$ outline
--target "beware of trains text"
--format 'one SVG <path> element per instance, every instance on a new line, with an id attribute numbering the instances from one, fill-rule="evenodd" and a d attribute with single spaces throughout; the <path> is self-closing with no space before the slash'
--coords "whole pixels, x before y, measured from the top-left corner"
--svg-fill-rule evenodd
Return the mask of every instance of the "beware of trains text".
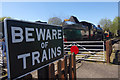
<path id="1" fill-rule="evenodd" d="M 33 23 L 20 21 L 8 19 L 6 19 L 5 22 L 4 26 L 5 30 L 5 36 L 7 43 L 6 41 L 7 48 L 7 52 L 8 56 L 7 56 L 9 61 L 8 62 L 9 67 L 8 74 L 9 74 L 8 77 L 14 79 L 23 76 L 28 73 L 32 71 L 43 67 L 54 61 L 59 59 L 63 57 L 63 38 L 62 27 L 57 26 L 53 26 L 44 24 Z"/>

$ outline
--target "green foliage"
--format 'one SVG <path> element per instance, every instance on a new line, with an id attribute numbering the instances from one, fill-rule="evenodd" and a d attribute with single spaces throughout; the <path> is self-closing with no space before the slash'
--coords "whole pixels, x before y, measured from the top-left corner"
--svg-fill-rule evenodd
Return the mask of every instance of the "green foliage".
<path id="1" fill-rule="evenodd" d="M 116 34 L 116 31 L 119 30 L 120 30 L 120 17 L 115 17 L 112 23 L 113 23 L 111 27 L 109 28 L 112 33 Z"/>
<path id="2" fill-rule="evenodd" d="M 1 22 L 4 21 L 5 18 L 12 18 L 10 17 L 1 17 L 0 20 Z"/>
<path id="3" fill-rule="evenodd" d="M 103 28 L 105 30 L 109 30 L 110 26 L 112 25 L 112 21 L 110 19 L 104 18 L 106 19 L 101 19 L 99 23 Z"/>
<path id="4" fill-rule="evenodd" d="M 52 17 L 54 18 L 50 18 L 48 21 L 48 24 L 57 25 L 61 25 L 62 21 L 61 19 L 57 17 Z"/>
<path id="5" fill-rule="evenodd" d="M 109 30 L 113 33 L 116 34 L 116 31 L 119 30 L 120 30 L 120 17 L 115 17 L 113 21 L 109 20 L 111 19 L 104 18 L 106 19 L 101 19 L 99 23 L 103 28 L 105 30 Z"/>

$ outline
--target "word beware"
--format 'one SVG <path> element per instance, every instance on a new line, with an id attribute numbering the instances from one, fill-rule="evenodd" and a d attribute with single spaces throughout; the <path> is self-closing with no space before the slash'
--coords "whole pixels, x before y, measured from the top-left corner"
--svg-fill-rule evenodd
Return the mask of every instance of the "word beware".
<path id="1" fill-rule="evenodd" d="M 23 41 L 24 38 L 26 42 L 31 42 L 36 40 L 40 41 L 41 40 L 46 41 L 44 40 L 49 40 L 62 39 L 62 33 L 61 35 L 62 30 L 50 29 L 52 30 L 48 29 L 44 29 L 40 28 L 41 29 L 37 28 L 30 28 L 26 27 L 25 26 L 24 31 L 23 33 L 23 29 L 19 27 L 15 27 L 13 26 L 11 27 L 12 37 L 12 43 L 18 43 Z M 33 36 L 33 34 L 36 34 L 36 36 Z M 25 33 L 25 35 L 22 34 Z M 36 39 L 34 38 L 37 37 Z"/>

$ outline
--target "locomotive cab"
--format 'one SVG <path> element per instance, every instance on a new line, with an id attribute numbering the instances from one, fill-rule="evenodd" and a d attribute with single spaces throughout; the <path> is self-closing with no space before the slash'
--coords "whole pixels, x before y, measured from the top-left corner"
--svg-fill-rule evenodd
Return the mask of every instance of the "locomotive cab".
<path id="1" fill-rule="evenodd" d="M 64 41 L 77 41 L 85 39 L 87 39 L 86 30 L 86 28 L 79 24 L 73 24 L 71 25 L 65 25 L 63 26 L 64 34 Z"/>
<path id="2" fill-rule="evenodd" d="M 65 19 L 62 25 L 63 26 L 64 34 L 64 40 L 67 41 L 73 41 L 88 40 L 103 40 L 103 31 L 101 27 L 100 29 L 100 24 L 97 28 L 94 24 L 84 21 L 79 22 L 76 17 L 72 16 L 71 15 L 70 19 Z"/>

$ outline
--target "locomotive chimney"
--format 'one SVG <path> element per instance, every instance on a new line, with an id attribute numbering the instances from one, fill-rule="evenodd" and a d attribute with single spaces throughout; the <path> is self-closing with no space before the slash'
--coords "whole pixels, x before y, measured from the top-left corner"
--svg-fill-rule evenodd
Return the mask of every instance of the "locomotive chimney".
<path id="1" fill-rule="evenodd" d="M 97 26 L 100 28 L 100 25 Z"/>

